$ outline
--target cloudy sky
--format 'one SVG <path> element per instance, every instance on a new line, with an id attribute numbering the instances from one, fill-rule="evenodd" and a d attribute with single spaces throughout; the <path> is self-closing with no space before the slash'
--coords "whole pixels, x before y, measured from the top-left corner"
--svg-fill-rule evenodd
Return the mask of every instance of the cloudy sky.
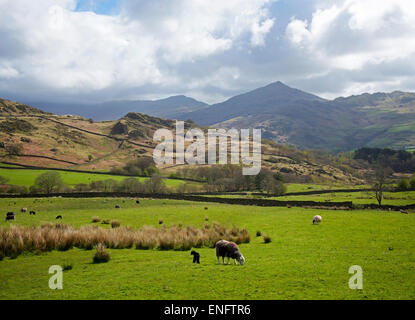
<path id="1" fill-rule="evenodd" d="M 117 99 L 155 99 L 180 94 L 184 94 L 209 103 L 219 102 L 234 95 L 280 80 L 291 86 L 328 98 L 368 92 L 402 90 L 415 92 L 415 1 L 409 0 L 150 0 L 0 0 L 0 97 L 23 101 L 73 101 L 96 102 Z"/>

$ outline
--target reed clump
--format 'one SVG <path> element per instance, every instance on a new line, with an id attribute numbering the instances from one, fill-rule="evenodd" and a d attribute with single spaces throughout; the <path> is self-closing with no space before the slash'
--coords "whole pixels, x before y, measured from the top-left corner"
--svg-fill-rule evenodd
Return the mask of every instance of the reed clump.
<path id="1" fill-rule="evenodd" d="M 16 257 L 24 252 L 34 252 L 38 253 L 56 250 L 64 251 L 75 247 L 82 249 L 91 250 L 99 244 L 109 249 L 121 249 L 134 248 L 142 250 L 181 250 L 185 251 L 194 248 L 209 247 L 213 248 L 216 242 L 222 239 L 239 243 L 250 243 L 250 236 L 247 230 L 235 227 L 229 229 L 217 223 L 206 225 L 199 229 L 194 227 L 172 226 L 168 228 L 164 225 L 160 228 L 146 226 L 136 229 L 126 227 L 102 228 L 97 225 L 87 225 L 77 229 L 69 225 L 48 223 L 38 227 L 11 226 L 10 228 L 0 228 L 0 258 L 7 257 Z"/>

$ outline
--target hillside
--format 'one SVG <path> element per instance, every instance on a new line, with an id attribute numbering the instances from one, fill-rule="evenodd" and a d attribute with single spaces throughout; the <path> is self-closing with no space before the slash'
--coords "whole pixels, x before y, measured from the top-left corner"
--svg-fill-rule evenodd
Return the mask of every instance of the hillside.
<path id="1" fill-rule="evenodd" d="M 330 101 L 287 86 L 280 82 L 276 82 L 267 86 L 232 98 L 222 103 L 216 104 L 202 110 L 179 115 L 183 119 L 191 119 L 198 124 L 226 128 L 249 128 L 254 127 L 263 129 L 263 137 L 279 143 L 292 144 L 302 149 L 321 149 L 336 152 L 353 150 L 360 147 L 385 147 L 399 149 L 415 145 L 415 93 L 408 93 L 402 92 L 366 94 L 344 98 L 340 98 Z"/>
<path id="2" fill-rule="evenodd" d="M 78 116 L 62 116 L 40 113 L 35 108 L 32 113 L 22 114 L 8 108 L 0 114 L 0 155 L 3 161 L 36 166 L 106 171 L 124 166 L 128 162 L 139 157 L 152 157 L 154 147 L 153 136 L 155 130 L 163 128 L 174 130 L 175 122 L 138 113 L 130 113 L 118 120 L 110 121 L 94 122 Z M 338 164 L 327 156 L 315 157 L 310 153 L 305 152 L 264 140 L 262 151 L 262 167 L 281 173 L 295 181 L 329 181 L 343 183 L 358 183 L 362 182 L 357 170 L 344 165 Z M 175 165 L 161 167 L 162 172 L 167 175 L 189 166 Z M 184 128 L 188 129 L 193 124 L 187 123 Z"/>

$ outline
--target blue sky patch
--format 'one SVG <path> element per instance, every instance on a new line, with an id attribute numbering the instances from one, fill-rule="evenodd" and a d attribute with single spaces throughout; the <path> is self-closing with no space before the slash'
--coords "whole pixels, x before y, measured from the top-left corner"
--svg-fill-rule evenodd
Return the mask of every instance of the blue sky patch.
<path id="1" fill-rule="evenodd" d="M 77 2 L 77 6 L 75 10 L 76 11 L 90 11 L 94 12 L 98 14 L 107 15 L 114 15 L 119 13 L 120 5 L 121 1 L 123 0 L 78 0 Z"/>

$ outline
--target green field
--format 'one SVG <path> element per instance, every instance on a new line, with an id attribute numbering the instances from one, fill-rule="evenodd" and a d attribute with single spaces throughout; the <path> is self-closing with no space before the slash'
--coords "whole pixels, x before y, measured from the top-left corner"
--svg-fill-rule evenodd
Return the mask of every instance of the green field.
<path id="1" fill-rule="evenodd" d="M 0 167 L 0 175 L 9 179 L 8 183 L 12 185 L 20 185 L 29 187 L 33 185 L 36 177 L 43 173 L 48 172 L 48 170 L 5 169 Z M 66 184 L 70 186 L 74 186 L 78 184 L 88 184 L 94 181 L 112 179 L 117 181 L 121 181 L 125 179 L 131 177 L 125 176 L 120 176 L 99 174 L 83 173 L 71 172 L 57 171 L 61 176 L 63 180 Z M 181 184 L 186 182 L 182 180 L 172 179 L 165 179 L 166 186 L 176 187 Z M 148 179 L 139 177 L 139 181 L 144 181 Z"/>
<path id="2" fill-rule="evenodd" d="M 374 192 L 355 192 L 347 193 L 337 192 L 335 193 L 318 194 L 310 195 L 290 196 L 274 197 L 269 199 L 272 199 L 286 201 L 306 201 L 329 202 L 342 202 L 351 201 L 355 204 L 369 204 L 371 203 L 376 204 L 378 203 L 374 196 Z M 402 206 L 411 204 L 415 204 L 415 191 L 408 191 L 404 192 L 384 192 L 384 198 L 382 202 L 383 205 L 400 205 Z"/>
<path id="3" fill-rule="evenodd" d="M 286 185 L 287 189 L 287 193 L 304 192 L 322 190 L 327 190 L 348 189 L 360 189 L 371 188 L 367 185 L 354 185 L 332 184 L 303 184 L 291 183 L 287 183 Z"/>
<path id="4" fill-rule="evenodd" d="M 52 198 L 35 201 L 31 199 L 0 199 L 0 206 L 3 212 L 17 211 L 22 207 L 37 210 L 36 217 L 18 213 L 16 223 L 26 226 L 39 225 L 45 222 L 54 222 L 57 214 L 63 215 L 63 223 L 79 227 L 90 223 L 93 215 L 105 219 L 117 219 L 125 226 L 139 227 L 145 225 L 158 226 L 158 221 L 161 217 L 168 226 L 181 223 L 201 228 L 207 215 L 210 222 L 216 221 L 228 226 L 246 227 L 251 235 L 251 243 L 239 245 L 246 259 L 245 266 L 217 265 L 214 248 L 197 249 L 201 255 L 201 265 L 193 265 L 189 251 L 166 251 L 126 249 L 122 250 L 110 250 L 112 259 L 108 263 L 96 265 L 92 263 L 93 251 L 74 249 L 64 252 L 55 251 L 39 255 L 28 253 L 14 259 L 6 258 L 0 262 L 0 299 L 415 299 L 415 244 L 413 237 L 415 230 L 415 215 L 373 210 L 337 211 L 294 208 L 274 208 L 163 200 L 142 200 L 138 206 L 133 199 L 70 199 Z M 53 291 L 48 288 L 49 266 L 71 264 L 74 268 L 63 273 L 63 290 Z M 350 275 L 348 271 L 351 265 L 360 265 L 363 269 L 363 290 L 351 290 L 348 286 Z M 272 237 L 272 243 L 264 244 L 262 238 L 254 237 L 257 229 Z M 323 216 L 322 225 L 312 225 L 311 220 L 316 213 Z M 0 227 L 5 228 L 6 224 L 2 217 Z M 114 209 L 115 204 L 121 204 L 121 210 Z"/>

